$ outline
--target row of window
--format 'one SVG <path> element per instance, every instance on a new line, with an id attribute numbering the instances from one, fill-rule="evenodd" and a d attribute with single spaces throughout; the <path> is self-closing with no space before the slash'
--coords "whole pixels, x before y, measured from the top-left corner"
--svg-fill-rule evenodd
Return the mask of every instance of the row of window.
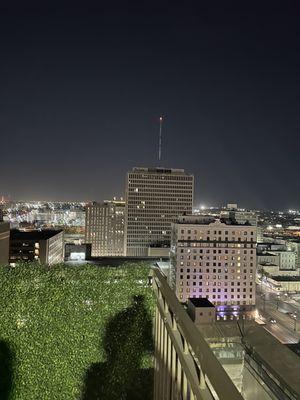
<path id="1" fill-rule="evenodd" d="M 181 255 L 179 259 L 182 260 L 190 261 L 191 260 L 210 260 L 229 261 L 248 261 L 249 259 L 253 260 L 255 258 L 252 256 L 246 256 L 242 257 L 238 256 L 229 256 L 225 255 L 219 256 L 206 256 L 198 255 L 200 256 L 194 255 L 195 256 L 185 255 Z"/>
<path id="2" fill-rule="evenodd" d="M 202 283 L 205 283 L 206 286 L 222 286 L 222 284 L 225 286 L 241 286 L 241 282 L 235 281 L 231 281 L 230 283 L 223 280 L 223 277 L 217 276 L 219 277 L 213 276 L 214 277 L 208 276 L 206 278 L 207 282 L 201 282 L 204 280 L 199 280 L 203 278 L 198 279 L 198 285 L 203 286 Z M 184 282 L 186 286 L 190 286 L 190 282 L 191 284 L 192 282 L 194 287 L 197 282 L 197 281 L 186 280 L 186 281 L 181 280 L 179 283 L 180 287 L 184 285 Z M 244 278 L 243 282 L 243 286 L 247 286 L 248 283 L 250 285 L 248 286 L 253 286 L 253 282 L 249 281 L 250 277 L 247 281 L 245 277 Z M 180 275 L 180 279 L 184 279 L 184 277 Z M 225 279 L 226 280 L 228 279 L 228 275 Z M 236 279 L 233 277 L 231 277 L 231 279 Z M 210 279 L 213 279 L 217 281 L 213 281 Z M 251 275 L 251 280 L 253 278 Z"/>
<path id="3" fill-rule="evenodd" d="M 229 232 L 233 235 L 237 234 L 238 235 L 246 235 L 251 234 L 249 235 L 254 235 L 254 231 L 219 231 L 213 231 L 207 230 L 205 233 L 205 234 L 209 235 L 211 233 L 215 235 L 219 234 L 220 235 L 224 234 L 228 236 Z M 181 234 L 191 234 L 193 230 L 189 229 L 181 229 Z M 193 232 L 195 235 L 200 233 L 200 234 L 204 233 L 204 232 L 205 231 L 200 231 L 195 229 Z"/>
<path id="4" fill-rule="evenodd" d="M 213 249 L 214 250 L 208 249 L 204 249 L 206 250 L 199 248 L 201 249 L 185 249 L 181 248 L 180 251 L 180 253 L 184 253 L 191 254 L 191 253 L 195 254 L 199 252 L 201 254 L 205 253 L 210 254 L 210 253 L 217 254 L 217 253 L 220 254 L 224 253 L 227 254 L 235 254 L 236 251 L 235 250 L 231 250 L 223 249 L 225 250 L 217 249 L 219 250 Z M 243 253 L 246 254 L 248 253 L 248 250 L 243 250 Z M 237 254 L 241 254 L 241 250 L 237 250 Z M 252 254 L 255 252 L 252 250 L 250 250 L 250 254 Z"/>
<path id="5" fill-rule="evenodd" d="M 205 291 L 207 293 L 211 292 L 214 293 L 228 293 L 228 291 L 225 287 L 225 289 L 214 289 L 216 288 L 210 289 L 212 288 L 204 290 L 206 289 L 200 287 L 196 287 L 196 288 L 193 288 L 193 290 L 196 289 L 196 290 L 198 289 L 199 292 Z M 242 293 L 240 292 L 247 293 L 252 293 L 252 288 L 249 289 L 244 287 L 242 291 L 240 288 L 235 289 L 233 288 L 229 291 L 232 293 Z M 184 290 L 184 288 L 180 287 L 179 290 L 179 291 L 181 294 Z M 189 289 L 190 291 L 190 288 L 186 288 L 185 287 L 186 291 Z M 194 285 L 192 286 L 196 286 L 198 285 Z"/>
<path id="6" fill-rule="evenodd" d="M 189 262 L 185 262 L 185 264 L 182 260 L 180 263 L 180 266 L 197 266 L 197 263 L 200 267 L 203 266 L 207 266 L 211 267 L 211 266 L 215 267 L 217 266 L 222 267 L 220 266 L 227 267 L 242 267 L 240 266 L 246 267 L 248 266 L 253 267 L 255 263 L 251 262 L 245 263 L 236 262 L 238 263 L 232 262 L 229 263 L 225 262 L 217 262 L 219 263 L 213 262 Z"/>
<path id="7" fill-rule="evenodd" d="M 203 273 L 204 272 L 209 273 L 217 273 L 228 272 L 228 269 L 224 269 L 222 272 L 222 269 L 211 268 L 207 268 L 205 272 L 203 268 Z M 186 269 L 180 268 L 180 273 L 189 274 L 190 273 L 190 269 Z M 253 271 L 252 267 L 251 269 L 243 269 L 243 272 L 246 273 L 252 273 Z M 236 273 L 242 271 L 239 269 L 231 269 L 230 272 L 232 273 Z M 202 269 L 199 269 L 198 272 L 201 273 L 202 271 Z M 197 271 L 198 270 L 194 269 L 194 273 L 197 273 Z M 197 275 L 192 275 L 195 276 Z M 186 275 L 188 276 L 190 275 Z"/>
<path id="8" fill-rule="evenodd" d="M 221 301 L 217 300 L 213 302 L 215 303 L 214 304 L 218 306 L 219 305 L 245 305 L 249 304 L 254 305 L 254 300 L 247 300 L 249 301 L 242 300 L 244 301 L 235 300 Z M 198 295 L 190 295 L 188 292 L 185 297 L 185 298 L 194 297 L 198 297 Z M 184 296 L 181 294 L 180 293 L 179 299 L 182 301 L 184 301 Z M 206 298 L 212 300 L 212 298 L 211 297 L 207 295 Z M 224 321 L 226 318 L 225 317 L 224 315 Z"/>
<path id="9" fill-rule="evenodd" d="M 242 294 L 240 292 L 237 294 L 230 294 L 226 293 L 226 294 L 223 293 L 214 295 L 216 296 L 220 296 L 217 298 L 222 298 L 227 299 L 232 298 L 230 299 L 239 298 L 250 298 L 250 299 L 254 298 L 254 297 L 253 293 L 249 294 L 250 293 Z M 208 295 L 211 296 L 213 295 L 210 291 L 209 289 L 195 288 L 187 288 L 184 290 L 180 290 L 179 293 L 185 293 L 187 294 L 192 292 L 196 293 L 195 292 L 200 294 L 200 297 L 202 297 L 201 293 L 209 293 Z"/>
<path id="10" fill-rule="evenodd" d="M 188 236 L 186 237 L 181 235 L 180 240 L 192 240 L 197 241 L 195 240 L 203 241 L 222 242 L 224 241 L 227 242 L 231 240 L 240 242 L 251 241 L 249 242 L 254 242 L 254 238 L 242 237 L 228 238 L 227 236 L 223 238 L 221 237 L 208 237 L 210 236 L 205 237 L 201 236 L 194 237 Z"/>
<path id="11" fill-rule="evenodd" d="M 224 248 L 222 249 L 229 248 L 255 248 L 257 244 L 247 242 L 247 243 L 240 243 L 234 242 L 236 243 L 226 242 L 219 242 L 221 243 L 215 242 L 205 242 L 197 241 L 192 243 L 183 241 L 179 241 L 177 244 L 178 247 L 183 248 L 210 248 Z"/>

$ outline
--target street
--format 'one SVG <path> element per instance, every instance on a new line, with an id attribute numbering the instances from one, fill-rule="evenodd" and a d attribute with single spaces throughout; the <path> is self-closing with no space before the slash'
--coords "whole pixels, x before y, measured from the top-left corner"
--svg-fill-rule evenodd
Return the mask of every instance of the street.
<path id="1" fill-rule="evenodd" d="M 287 344 L 298 343 L 300 339 L 300 304 L 292 300 L 283 294 L 278 294 L 265 285 L 257 285 L 256 300 L 256 305 L 258 312 L 258 318 L 265 323 L 264 328 L 268 331 L 283 343 Z"/>

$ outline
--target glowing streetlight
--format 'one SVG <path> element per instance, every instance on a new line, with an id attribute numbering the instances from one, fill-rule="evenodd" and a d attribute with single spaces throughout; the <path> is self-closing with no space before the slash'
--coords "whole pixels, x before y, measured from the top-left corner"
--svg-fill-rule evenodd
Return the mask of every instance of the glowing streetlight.
<path id="1" fill-rule="evenodd" d="M 280 294 L 277 294 L 276 299 L 277 311 L 279 308 L 279 306 Z"/>
<path id="2" fill-rule="evenodd" d="M 291 315 L 291 316 L 294 321 L 294 325 L 293 330 L 296 331 L 297 329 L 297 311 L 295 311 L 294 314 Z"/>

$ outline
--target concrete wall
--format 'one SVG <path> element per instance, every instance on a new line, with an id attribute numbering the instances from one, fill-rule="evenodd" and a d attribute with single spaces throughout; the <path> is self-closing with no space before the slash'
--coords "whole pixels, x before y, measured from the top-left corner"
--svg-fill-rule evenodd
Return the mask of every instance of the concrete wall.
<path id="1" fill-rule="evenodd" d="M 149 247 L 148 250 L 148 256 L 151 257 L 169 257 L 170 253 L 170 248 L 168 247 Z"/>
<path id="2" fill-rule="evenodd" d="M 0 264 L 6 264 L 8 263 L 9 255 L 9 246 L 10 228 L 10 224 L 5 222 L 0 222 Z"/>

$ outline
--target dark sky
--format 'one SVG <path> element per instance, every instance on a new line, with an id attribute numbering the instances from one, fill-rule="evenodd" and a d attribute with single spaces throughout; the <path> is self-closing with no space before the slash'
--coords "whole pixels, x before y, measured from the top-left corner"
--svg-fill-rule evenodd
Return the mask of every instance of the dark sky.
<path id="1" fill-rule="evenodd" d="M 123 193 L 126 172 L 134 166 L 157 166 L 158 119 L 160 114 L 166 115 L 163 133 L 163 166 L 185 169 L 195 175 L 196 189 L 195 204 L 219 205 L 237 201 L 241 206 L 273 209 L 300 208 L 300 135 L 300 8 L 295 1 L 180 1 L 160 2 L 124 1 L 73 2 L 0 2 L 0 194 L 10 194 L 13 199 L 78 200 L 103 200 Z"/>

